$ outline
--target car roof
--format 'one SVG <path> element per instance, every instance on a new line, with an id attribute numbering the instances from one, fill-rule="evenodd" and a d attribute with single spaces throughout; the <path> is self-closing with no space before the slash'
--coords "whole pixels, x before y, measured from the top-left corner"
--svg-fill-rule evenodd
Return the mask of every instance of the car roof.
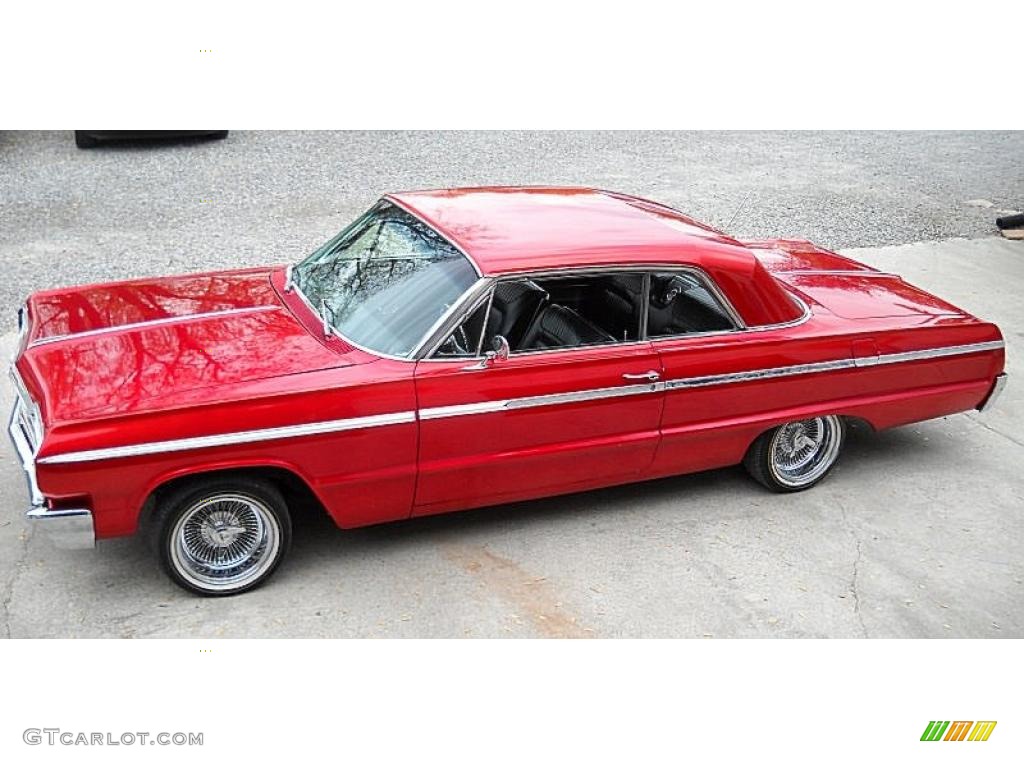
<path id="1" fill-rule="evenodd" d="M 691 266 L 704 270 L 724 293 L 749 327 L 791 322 L 802 312 L 792 296 L 770 275 L 749 247 L 664 205 L 628 195 L 590 188 L 570 187 L 482 187 L 396 193 L 384 197 L 423 220 L 455 244 L 474 262 L 481 275 L 494 276 L 550 270 L 629 265 Z"/>
<path id="2" fill-rule="evenodd" d="M 385 197 L 423 220 L 465 252 L 477 266 L 481 274 L 490 276 L 543 269 L 574 268 L 628 263 L 649 264 L 687 264 L 715 271 L 723 267 L 748 273 L 756 262 L 753 253 L 739 242 L 664 205 L 623 194 L 582 187 L 479 187 L 393 193 Z"/>

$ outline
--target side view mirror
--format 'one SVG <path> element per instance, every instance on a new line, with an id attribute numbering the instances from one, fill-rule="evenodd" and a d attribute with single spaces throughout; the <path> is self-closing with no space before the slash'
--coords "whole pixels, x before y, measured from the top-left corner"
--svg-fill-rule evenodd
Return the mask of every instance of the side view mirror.
<path id="1" fill-rule="evenodd" d="M 487 358 L 490 362 L 507 360 L 510 354 L 510 346 L 508 341 L 503 335 L 496 335 L 492 340 L 492 351 L 487 352 Z"/>
<path id="2" fill-rule="evenodd" d="M 507 360 L 510 353 L 510 346 L 508 341 L 503 335 L 496 335 L 492 340 L 492 349 L 485 352 L 484 358 L 478 362 L 464 368 L 462 370 L 482 370 L 492 366 L 495 362 Z"/>

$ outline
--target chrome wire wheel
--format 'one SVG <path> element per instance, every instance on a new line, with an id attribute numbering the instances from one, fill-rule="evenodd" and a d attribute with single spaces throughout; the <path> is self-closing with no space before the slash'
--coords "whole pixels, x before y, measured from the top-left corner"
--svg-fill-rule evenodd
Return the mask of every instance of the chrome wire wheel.
<path id="1" fill-rule="evenodd" d="M 768 469 L 774 481 L 788 488 L 799 488 L 812 484 L 828 472 L 837 458 L 843 441 L 843 426 L 837 416 L 824 416 L 786 423 L 774 431 L 768 449 L 769 458 Z"/>
<path id="2" fill-rule="evenodd" d="M 237 592 L 259 580 L 274 564 L 281 548 L 282 534 L 278 519 L 262 501 L 250 495 L 239 493 L 217 493 L 200 498 L 189 506 L 177 519 L 171 532 L 169 552 L 171 563 L 181 578 L 205 592 Z"/>

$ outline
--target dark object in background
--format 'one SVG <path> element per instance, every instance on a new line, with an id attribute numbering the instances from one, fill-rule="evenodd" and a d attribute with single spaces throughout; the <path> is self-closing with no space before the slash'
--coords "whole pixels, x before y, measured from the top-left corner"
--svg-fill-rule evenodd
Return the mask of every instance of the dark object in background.
<path id="1" fill-rule="evenodd" d="M 104 140 L 173 138 L 195 136 L 209 136 L 216 139 L 223 139 L 228 135 L 228 131 L 198 130 L 137 130 L 133 131 L 99 130 L 89 130 L 81 131 L 75 130 L 75 141 L 78 148 L 91 148 Z"/>
<path id="2" fill-rule="evenodd" d="M 997 218 L 996 223 L 997 227 L 1002 230 L 1024 228 L 1024 213 L 1020 214 L 1013 214 Z"/>

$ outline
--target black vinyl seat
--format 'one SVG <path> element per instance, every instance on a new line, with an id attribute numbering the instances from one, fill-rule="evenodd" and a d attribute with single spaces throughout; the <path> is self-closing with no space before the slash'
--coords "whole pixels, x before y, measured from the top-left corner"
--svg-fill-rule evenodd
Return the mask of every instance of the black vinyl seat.
<path id="1" fill-rule="evenodd" d="M 505 336 L 513 350 L 520 348 L 525 335 L 534 322 L 540 309 L 548 300 L 550 294 L 531 281 L 510 281 L 500 283 L 496 286 L 484 336 L 485 347 L 489 349 L 491 341 L 498 335 Z"/>
<path id="2" fill-rule="evenodd" d="M 730 330 L 736 326 L 704 286 L 694 278 L 687 275 L 653 275 L 652 279 L 648 317 L 648 334 L 653 337 L 679 335 L 690 333 Z"/>
<path id="3" fill-rule="evenodd" d="M 580 346 L 616 342 L 615 338 L 570 309 L 559 304 L 549 304 L 539 314 L 531 327 L 523 338 L 522 349 L 547 349 Z"/>

